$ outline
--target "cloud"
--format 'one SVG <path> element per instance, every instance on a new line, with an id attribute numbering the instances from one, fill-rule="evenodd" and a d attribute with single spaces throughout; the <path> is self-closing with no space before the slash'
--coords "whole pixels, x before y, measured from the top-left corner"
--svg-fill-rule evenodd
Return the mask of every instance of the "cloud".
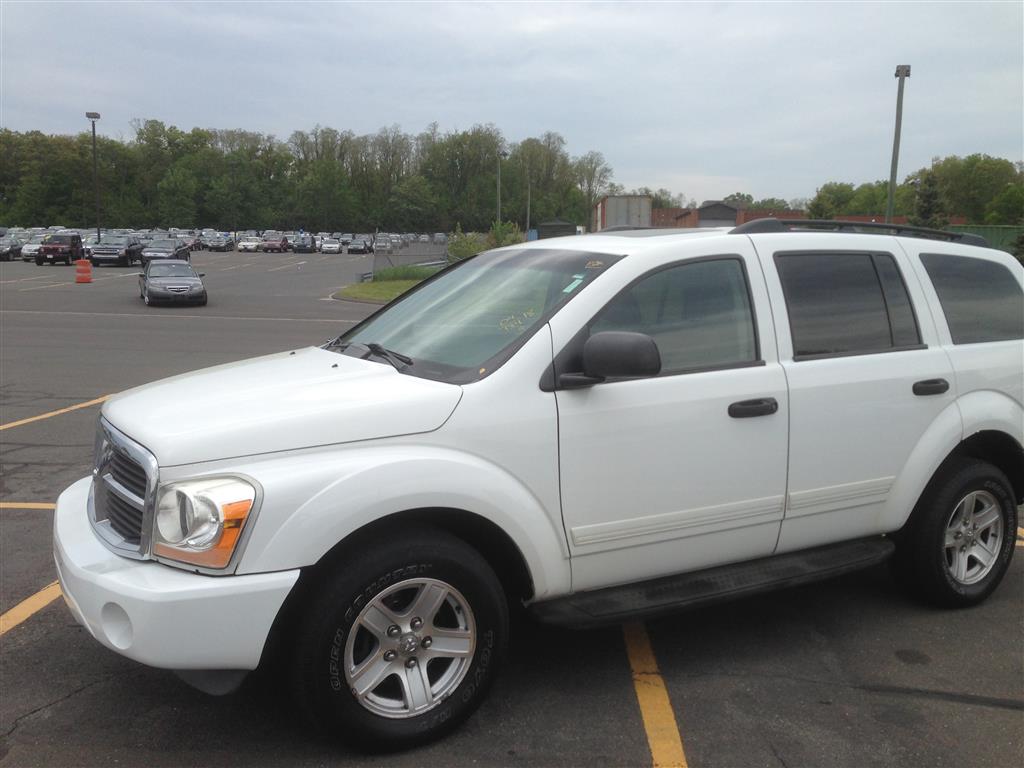
<path id="1" fill-rule="evenodd" d="M 2 3 L 0 7 L 0 124 L 13 130 L 85 131 L 85 109 L 103 112 L 100 130 L 109 135 L 130 135 L 132 118 L 156 118 L 182 127 L 235 127 L 286 136 L 317 123 L 362 134 L 396 123 L 410 133 L 436 121 L 443 131 L 493 122 L 511 142 L 551 130 L 562 134 L 572 155 L 601 150 L 624 186 L 666 187 L 703 200 L 742 190 L 758 196 L 809 197 L 824 180 L 868 181 L 887 177 L 895 101 L 894 65 L 909 62 L 900 175 L 928 164 L 933 156 L 982 152 L 1021 161 L 1024 123 L 1024 6 L 1019 3 L 276 3 Z"/>

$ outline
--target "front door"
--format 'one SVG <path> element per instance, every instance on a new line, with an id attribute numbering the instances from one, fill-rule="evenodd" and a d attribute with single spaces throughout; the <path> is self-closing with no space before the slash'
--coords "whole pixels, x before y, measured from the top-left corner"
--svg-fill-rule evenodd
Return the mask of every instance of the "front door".
<path id="1" fill-rule="evenodd" d="M 670 263 L 651 269 L 616 296 L 592 319 L 583 335 L 612 330 L 644 332 L 656 340 L 662 360 L 662 374 L 650 378 L 603 382 L 587 388 L 557 391 L 563 517 L 573 563 L 574 591 L 634 581 L 772 554 L 784 511 L 788 420 L 787 385 L 775 351 L 774 335 L 764 283 L 752 249 L 737 238 L 738 253 Z M 770 407 L 732 408 L 747 401 L 761 401 Z"/>

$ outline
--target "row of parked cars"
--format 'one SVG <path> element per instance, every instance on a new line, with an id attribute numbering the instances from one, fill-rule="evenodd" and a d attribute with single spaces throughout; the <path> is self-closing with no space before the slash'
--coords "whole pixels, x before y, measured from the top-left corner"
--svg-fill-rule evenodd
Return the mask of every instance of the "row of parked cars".
<path id="1" fill-rule="evenodd" d="M 139 230 L 119 229 L 103 231 L 97 236 L 96 231 L 58 227 L 0 230 L 0 262 L 16 259 L 42 264 L 63 262 L 69 264 L 78 258 L 89 258 L 95 266 L 112 262 L 126 267 L 136 262 L 144 264 L 152 258 L 186 258 L 195 250 L 223 251 L 243 251 L 313 253 L 393 253 L 414 243 L 442 245 L 447 243 L 447 234 L 388 233 L 362 234 L 320 232 L 316 234 L 290 231 L 265 230 L 261 233 L 251 229 L 243 233 L 220 232 L 212 229 L 196 230 L 168 229 Z"/>

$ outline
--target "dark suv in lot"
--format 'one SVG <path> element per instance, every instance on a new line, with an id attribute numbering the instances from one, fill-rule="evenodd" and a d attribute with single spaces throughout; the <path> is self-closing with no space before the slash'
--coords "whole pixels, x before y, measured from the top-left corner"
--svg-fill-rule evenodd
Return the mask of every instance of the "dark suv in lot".
<path id="1" fill-rule="evenodd" d="M 39 267 L 45 263 L 54 263 L 61 261 L 70 266 L 72 261 L 84 258 L 85 254 L 81 236 L 76 233 L 56 233 L 45 238 L 35 257 L 35 262 Z"/>
<path id="2" fill-rule="evenodd" d="M 97 243 L 91 246 L 90 260 L 93 266 L 97 266 L 102 263 L 116 263 L 122 266 L 130 266 L 136 261 L 141 262 L 143 246 L 139 238 L 133 235 L 108 235 L 104 234 Z"/>

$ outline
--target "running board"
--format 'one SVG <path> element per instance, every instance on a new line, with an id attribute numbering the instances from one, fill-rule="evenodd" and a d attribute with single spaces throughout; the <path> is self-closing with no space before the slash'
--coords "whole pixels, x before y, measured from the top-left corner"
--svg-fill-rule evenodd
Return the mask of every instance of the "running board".
<path id="1" fill-rule="evenodd" d="M 627 619 L 657 616 L 714 602 L 721 602 L 763 592 L 814 582 L 871 566 L 888 559 L 895 549 L 894 543 L 885 537 L 857 540 L 641 582 L 584 592 L 532 604 L 530 610 L 542 622 L 575 628 L 587 628 L 618 623 Z"/>

